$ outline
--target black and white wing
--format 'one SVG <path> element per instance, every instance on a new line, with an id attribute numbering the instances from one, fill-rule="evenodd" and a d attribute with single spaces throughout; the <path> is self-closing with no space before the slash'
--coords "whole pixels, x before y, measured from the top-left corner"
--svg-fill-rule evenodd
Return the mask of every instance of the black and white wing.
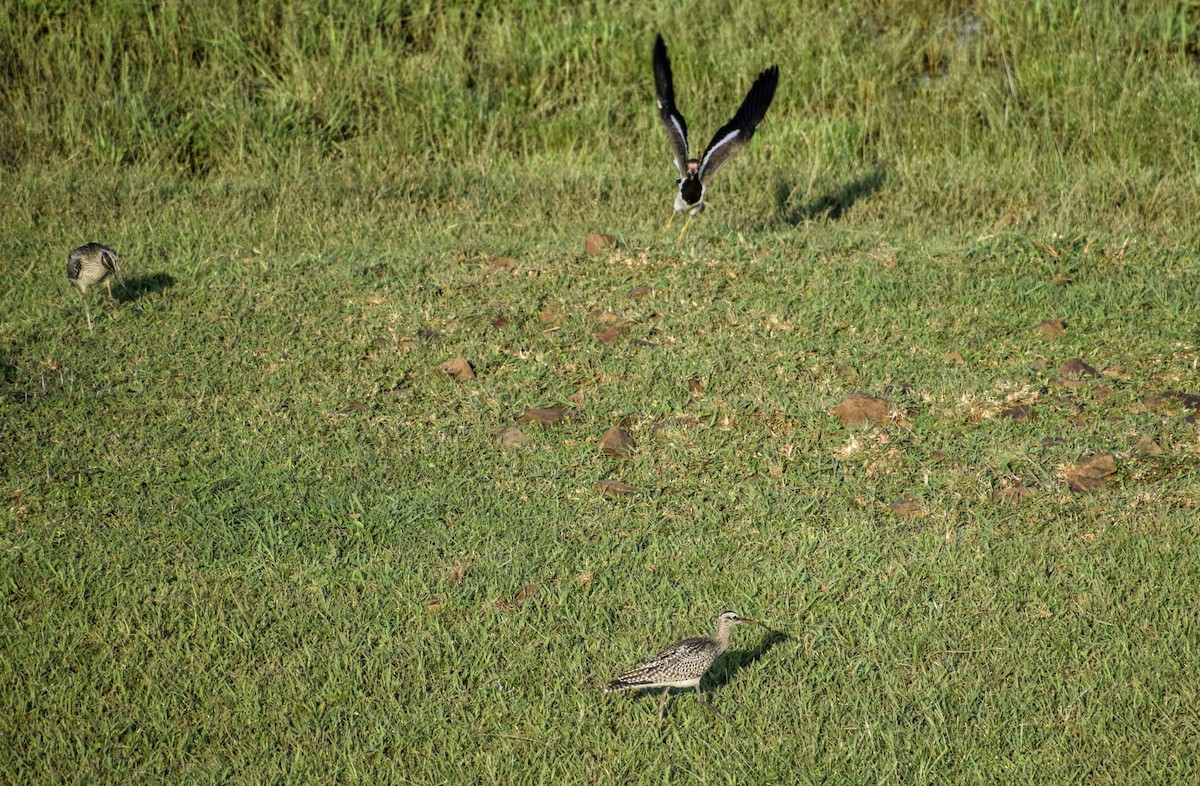
<path id="1" fill-rule="evenodd" d="M 656 38 L 653 55 L 653 63 L 657 104 L 670 143 L 675 157 L 675 163 L 682 178 L 687 176 L 686 168 L 688 157 L 687 129 L 685 120 L 676 107 L 671 68 L 664 40 L 660 33 Z"/>
<path id="2" fill-rule="evenodd" d="M 734 117 L 724 126 L 717 131 L 705 152 L 700 165 L 700 178 L 706 188 L 718 169 L 748 142 L 763 119 L 773 99 L 778 81 L 778 66 L 771 66 L 758 76 Z"/>

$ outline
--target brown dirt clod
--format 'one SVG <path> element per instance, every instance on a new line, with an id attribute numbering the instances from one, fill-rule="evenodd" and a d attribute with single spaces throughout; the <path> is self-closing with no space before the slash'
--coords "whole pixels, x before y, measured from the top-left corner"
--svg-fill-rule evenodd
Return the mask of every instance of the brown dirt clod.
<path id="1" fill-rule="evenodd" d="M 924 512 L 920 501 L 911 499 L 902 499 L 890 503 L 888 507 L 893 514 L 899 517 L 913 518 L 920 515 Z"/>
<path id="2" fill-rule="evenodd" d="M 618 481 L 604 479 L 596 481 L 594 485 L 594 492 L 599 495 L 604 496 L 615 497 L 634 496 L 641 492 L 637 487 Z"/>
<path id="3" fill-rule="evenodd" d="M 518 418 L 518 423 L 526 424 L 529 423 L 537 423 L 545 425 L 557 424 L 563 421 L 568 415 L 570 408 L 564 404 L 556 407 L 544 408 L 527 408 L 523 414 Z"/>
<path id="4" fill-rule="evenodd" d="M 833 413 L 845 427 L 859 425 L 868 420 L 878 425 L 886 425 L 889 420 L 889 409 L 890 403 L 885 399 L 874 397 L 861 392 L 856 392 L 839 403 Z"/>
<path id="5" fill-rule="evenodd" d="M 1062 363 L 1059 370 L 1061 375 L 1068 378 L 1079 378 L 1086 376 L 1095 378 L 1101 375 L 1094 367 L 1079 359 L 1071 359 Z"/>
<path id="6" fill-rule="evenodd" d="M 441 364 L 440 369 L 446 375 L 458 381 L 464 381 L 472 379 L 476 376 L 472 366 L 465 358 L 459 357 L 455 357 Z"/>
<path id="7" fill-rule="evenodd" d="M 1065 468 L 1064 477 L 1071 489 L 1077 492 L 1098 490 L 1104 488 L 1107 482 L 1116 472 L 1117 468 L 1114 457 L 1108 453 L 1098 453 L 1087 457 L 1075 464 Z"/>
<path id="8" fill-rule="evenodd" d="M 603 343 L 612 343 L 628 332 L 628 325 L 623 322 L 617 322 L 597 334 L 597 339 Z"/>
<path id="9" fill-rule="evenodd" d="M 500 430 L 495 436 L 493 441 L 496 446 L 502 448 L 514 448 L 523 446 L 529 444 L 532 440 L 524 431 L 517 426 L 511 425 Z"/>
<path id="10" fill-rule="evenodd" d="M 600 234 L 595 233 L 587 235 L 585 239 L 585 249 L 588 255 L 598 255 L 615 245 L 615 240 L 613 236 L 608 234 Z"/>
<path id="11" fill-rule="evenodd" d="M 631 456 L 635 445 L 634 440 L 625 430 L 619 427 L 612 427 L 602 435 L 599 442 L 600 449 L 606 454 L 614 458 L 627 458 Z"/>
<path id="12" fill-rule="evenodd" d="M 1064 335 L 1066 331 L 1064 323 L 1054 317 L 1043 321 L 1037 326 L 1037 330 L 1048 340 L 1058 338 Z"/>

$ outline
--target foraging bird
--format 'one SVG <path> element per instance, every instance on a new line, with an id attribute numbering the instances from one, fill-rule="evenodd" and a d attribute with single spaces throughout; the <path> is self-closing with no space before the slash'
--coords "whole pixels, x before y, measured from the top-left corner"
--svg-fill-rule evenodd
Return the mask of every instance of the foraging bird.
<path id="1" fill-rule="evenodd" d="M 658 109 L 674 154 L 679 177 L 673 213 L 664 230 L 664 235 L 679 212 L 686 210 L 689 215 L 680 234 L 681 239 L 692 218 L 703 210 L 706 191 L 718 169 L 739 150 L 746 145 L 763 119 L 774 97 L 779 77 L 778 65 L 774 65 L 759 74 L 734 117 L 718 130 L 700 159 L 689 158 L 686 122 L 676 106 L 671 68 L 664 40 L 660 33 L 656 38 L 653 55 L 653 65 Z"/>
<path id="2" fill-rule="evenodd" d="M 719 615 L 714 636 L 691 638 L 672 643 L 647 661 L 622 674 L 606 686 L 605 692 L 658 688 L 664 688 L 659 704 L 658 717 L 661 721 L 666 700 L 670 689 L 694 687 L 698 701 L 711 710 L 701 693 L 700 684 L 702 678 L 721 654 L 728 648 L 732 628 L 739 624 L 761 624 L 753 620 L 742 617 L 733 611 L 725 610 Z"/>
<path id="3" fill-rule="evenodd" d="M 87 294 L 90 287 L 104 281 L 108 287 L 108 298 L 112 299 L 111 281 L 107 279 L 112 273 L 121 285 L 125 286 L 115 251 L 98 243 L 92 242 L 74 249 L 68 256 L 66 271 L 68 280 L 78 287 L 83 297 L 89 331 L 93 331 L 93 326 Z"/>

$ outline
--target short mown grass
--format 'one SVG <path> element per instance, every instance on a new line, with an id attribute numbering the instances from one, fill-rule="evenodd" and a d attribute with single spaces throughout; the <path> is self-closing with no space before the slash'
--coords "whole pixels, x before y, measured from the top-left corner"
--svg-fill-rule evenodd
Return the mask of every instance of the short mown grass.
<path id="1" fill-rule="evenodd" d="M 6 783 L 520 782 L 1181 783 L 1195 780 L 1200 751 L 1200 587 L 1197 267 L 1197 19 L 1191 6 L 1162 2 L 1120 12 L 1098 4 L 895 3 L 625 6 L 286 5 L 23 4 L 0 16 L 0 184 L 10 203 L 0 216 L 6 275 L 0 281 L 0 780 Z M 652 104 L 648 54 L 655 30 L 666 36 L 695 145 L 727 118 L 758 69 L 780 63 L 781 93 L 753 144 L 723 171 L 687 237 L 650 245 L 668 216 L 674 178 Z M 656 696 L 604 695 L 605 681 L 673 639 L 707 632 L 724 607 L 762 620 L 791 638 L 745 627 L 704 685 L 718 716 L 681 694 L 655 724 Z M 118 250 L 128 286 L 111 304 L 93 290 L 94 335 L 63 272 L 67 251 L 93 239 Z M 531 444 L 502 450 L 493 439 L 530 407 L 570 406 L 561 424 L 522 426 Z M 833 410 L 856 391 L 888 400 L 887 423 L 843 426 Z M 1118 470 L 1098 490 L 1072 491 L 1073 466 L 1093 454 L 1112 454 Z M 637 442 L 631 459 L 608 458 L 597 441 L 619 425 Z M 455 356 L 471 362 L 476 378 L 453 382 L 438 367 Z M 617 245 L 596 257 L 582 251 L 588 232 L 612 233 Z M 640 493 L 615 499 L 595 492 L 602 478 L 632 484 Z M 611 343 L 597 335 L 618 321 L 628 330 Z"/>

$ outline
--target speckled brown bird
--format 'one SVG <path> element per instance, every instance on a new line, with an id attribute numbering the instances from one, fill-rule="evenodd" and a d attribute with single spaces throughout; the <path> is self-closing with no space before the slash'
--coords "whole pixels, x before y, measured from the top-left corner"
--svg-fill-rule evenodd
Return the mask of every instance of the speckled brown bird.
<path id="1" fill-rule="evenodd" d="M 89 331 L 94 330 L 88 300 L 88 288 L 103 282 L 107 283 L 109 300 L 113 298 L 109 276 L 113 275 L 121 285 L 125 286 L 115 251 L 98 243 L 92 242 L 74 249 L 68 256 L 66 271 L 68 280 L 78 287 L 83 297 Z"/>
<path id="2" fill-rule="evenodd" d="M 657 716 L 661 720 L 667 697 L 671 688 L 694 688 L 699 702 L 707 706 L 700 689 L 701 680 L 718 658 L 728 647 L 733 627 L 739 624 L 760 624 L 753 620 L 742 617 L 733 611 L 725 610 L 718 616 L 715 633 L 710 637 L 700 637 L 685 639 L 671 644 L 647 661 L 625 672 L 606 686 L 605 692 L 629 690 L 663 688 Z"/>

